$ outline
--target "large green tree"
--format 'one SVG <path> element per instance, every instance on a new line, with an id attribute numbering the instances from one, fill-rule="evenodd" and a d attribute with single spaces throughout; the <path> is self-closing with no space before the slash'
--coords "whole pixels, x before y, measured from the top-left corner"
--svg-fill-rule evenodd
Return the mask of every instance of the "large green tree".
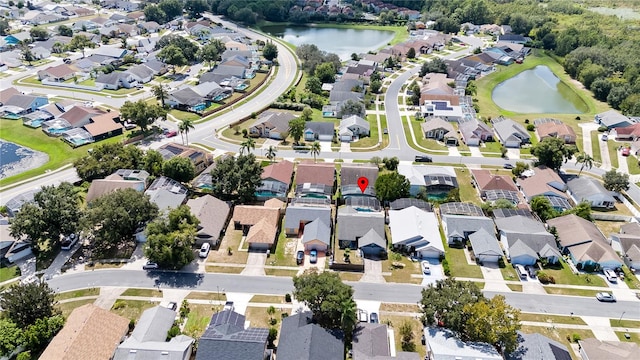
<path id="1" fill-rule="evenodd" d="M 545 221 L 556 217 L 560 215 L 558 211 L 553 208 L 549 200 L 543 196 L 536 196 L 531 199 L 530 204 L 532 211 L 539 216 L 541 220 Z"/>
<path id="2" fill-rule="evenodd" d="M 192 180 L 195 176 L 195 168 L 193 164 L 189 158 L 176 156 L 163 163 L 162 169 L 164 175 L 179 182 L 187 183 Z"/>
<path id="3" fill-rule="evenodd" d="M 163 169 L 164 160 L 163 156 L 159 152 L 155 150 L 150 149 L 145 152 L 144 158 L 143 166 L 141 167 L 151 175 L 156 177 L 162 175 Z"/>
<path id="4" fill-rule="evenodd" d="M 198 52 L 198 58 L 205 62 L 209 63 L 210 68 L 213 68 L 214 63 L 219 60 L 220 56 L 226 49 L 224 44 L 221 40 L 217 39 L 213 39 L 213 40 L 201 47 Z"/>
<path id="5" fill-rule="evenodd" d="M 154 21 L 158 23 L 159 24 L 163 24 L 165 23 L 166 15 L 164 11 L 157 5 L 153 4 L 149 4 L 144 7 L 143 11 L 145 16 L 146 21 Z"/>
<path id="6" fill-rule="evenodd" d="M 156 104 L 150 104 L 143 100 L 139 100 L 135 102 L 128 101 L 127 99 L 120 109 L 122 117 L 138 125 L 143 131 L 147 131 L 150 125 L 154 123 L 156 119 L 166 117 L 167 112 L 163 107 Z"/>
<path id="7" fill-rule="evenodd" d="M 80 178 L 84 181 L 90 181 L 94 179 L 103 178 L 113 173 L 119 169 L 140 169 L 144 163 L 144 153 L 137 147 L 133 145 L 124 145 L 121 143 L 102 143 L 96 145 L 90 153 L 74 161 L 74 166 Z"/>
<path id="8" fill-rule="evenodd" d="M 170 45 L 161 49 L 156 56 L 160 60 L 167 64 L 174 66 L 174 73 L 175 71 L 175 66 L 183 66 L 188 64 L 188 61 L 183 52 L 178 46 L 174 45 Z"/>
<path id="9" fill-rule="evenodd" d="M 391 201 L 409 196 L 410 184 L 406 177 L 396 172 L 391 172 L 389 173 L 382 174 L 376 179 L 375 186 L 376 195 L 380 201 Z"/>
<path id="10" fill-rule="evenodd" d="M 13 322 L 9 320 L 0 318 L 0 356 L 7 356 L 19 346 L 23 341 L 23 330 L 19 327 Z"/>
<path id="11" fill-rule="evenodd" d="M 333 64 L 329 62 L 325 62 L 320 64 L 315 68 L 314 75 L 316 77 L 323 83 L 334 83 L 335 81 L 336 70 Z"/>
<path id="12" fill-rule="evenodd" d="M 189 206 L 183 205 L 169 212 L 168 218 L 160 218 L 150 223 L 146 228 L 147 240 L 144 249 L 145 256 L 163 268 L 174 269 L 180 269 L 192 261 L 194 257 L 192 248 L 194 243 L 195 238 L 199 221 L 190 211 Z"/>
<path id="13" fill-rule="evenodd" d="M 175 34 L 170 34 L 164 36 L 160 38 L 156 44 L 155 48 L 159 50 L 172 45 L 180 49 L 182 53 L 188 62 L 192 62 L 197 60 L 197 56 L 199 48 L 197 44 L 185 37 Z"/>
<path id="14" fill-rule="evenodd" d="M 486 299 L 465 305 L 462 311 L 469 315 L 465 325 L 464 332 L 469 339 L 473 341 L 484 342 L 491 344 L 502 354 L 512 353 L 518 346 L 518 336 L 517 332 L 521 326 L 519 320 L 520 311 L 508 305 L 503 295 L 497 295 L 490 299 Z"/>
<path id="15" fill-rule="evenodd" d="M 271 42 L 268 42 L 263 48 L 262 52 L 263 56 L 266 60 L 272 61 L 277 58 L 278 54 L 278 50 L 276 45 Z"/>
<path id="16" fill-rule="evenodd" d="M 35 26 L 37 27 L 32 27 L 30 31 L 30 36 L 31 36 L 33 40 L 39 41 L 43 41 L 48 39 L 49 35 L 48 31 L 46 29 L 39 27 Z"/>
<path id="17" fill-rule="evenodd" d="M 188 13 L 191 18 L 196 19 L 200 17 L 204 12 L 210 10 L 209 4 L 204 0 L 186 0 L 184 7 Z"/>
<path id="18" fill-rule="evenodd" d="M 81 50 L 83 59 L 85 56 L 85 48 L 95 48 L 97 45 L 84 35 L 75 35 L 67 45 L 67 50 L 74 51 Z"/>
<path id="19" fill-rule="evenodd" d="M 35 324 L 37 320 L 54 316 L 60 312 L 56 309 L 55 292 L 43 280 L 29 283 L 13 285 L 3 292 L 0 298 L 0 306 L 3 310 L 3 316 L 23 329 L 30 325 Z"/>
<path id="20" fill-rule="evenodd" d="M 235 157 L 230 156 L 222 160 L 217 160 L 215 168 L 211 171 L 213 187 L 212 191 L 214 196 L 227 200 L 235 200 L 242 203 L 251 201 L 255 199 L 255 192 L 262 182 L 261 175 L 263 170 L 253 154 L 248 154 Z"/>
<path id="21" fill-rule="evenodd" d="M 571 159 L 578 150 L 576 146 L 565 144 L 564 139 L 553 137 L 549 137 L 536 144 L 531 147 L 531 154 L 537 157 L 538 164 L 546 166 L 554 170 L 559 170 L 563 163 Z"/>
<path id="22" fill-rule="evenodd" d="M 355 307 L 351 305 L 349 301 L 353 299 L 353 289 L 349 286 L 343 283 L 337 273 L 331 272 L 324 272 L 308 271 L 303 274 L 293 278 L 294 288 L 293 294 L 296 299 L 304 303 L 312 311 L 314 320 L 321 326 L 327 329 L 342 329 L 345 334 L 353 332 L 353 321 L 344 321 L 346 317 L 354 318 L 355 314 L 345 314 L 345 312 L 355 312 Z"/>
<path id="23" fill-rule="evenodd" d="M 620 192 L 625 191 L 629 189 L 629 174 L 618 172 L 614 169 L 606 172 L 602 177 L 604 182 L 604 188 L 610 191 Z"/>
<path id="24" fill-rule="evenodd" d="M 158 215 L 158 207 L 149 201 L 148 196 L 133 189 L 122 189 L 102 196 L 93 201 L 84 213 L 83 224 L 86 229 L 94 231 L 93 247 L 95 256 L 100 257 L 107 255 L 131 242 L 136 229 L 140 226 L 153 219 Z"/>
<path id="25" fill-rule="evenodd" d="M 10 226 L 10 233 L 15 238 L 29 237 L 36 251 L 50 250 L 58 248 L 61 235 L 66 235 L 77 232 L 79 225 L 79 220 L 81 212 L 79 205 L 79 199 L 72 184 L 65 182 L 57 186 L 46 186 L 34 195 L 34 202 L 25 204 L 12 220 Z"/>
<path id="26" fill-rule="evenodd" d="M 296 118 L 289 121 L 289 131 L 290 135 L 294 140 L 294 144 L 299 144 L 300 139 L 302 139 L 304 132 L 306 124 L 305 120 L 302 118 Z"/>

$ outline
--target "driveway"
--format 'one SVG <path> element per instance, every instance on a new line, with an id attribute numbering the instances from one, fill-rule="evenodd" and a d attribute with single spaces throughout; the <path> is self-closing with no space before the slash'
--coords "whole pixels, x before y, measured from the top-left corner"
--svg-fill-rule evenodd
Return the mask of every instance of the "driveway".
<path id="1" fill-rule="evenodd" d="M 321 151 L 324 152 L 332 152 L 331 145 L 332 147 L 332 142 L 328 141 L 320 141 Z"/>
<path id="2" fill-rule="evenodd" d="M 485 280 L 485 285 L 483 290 L 488 291 L 507 292 L 511 291 L 506 284 L 497 263 L 487 263 L 484 265 L 480 266 L 483 276 Z"/>
<path id="3" fill-rule="evenodd" d="M 427 259 L 430 264 L 431 273 L 428 275 L 423 274 L 423 279 L 421 285 L 424 286 L 431 284 L 435 284 L 436 282 L 445 278 L 443 269 L 441 264 L 438 259 Z"/>
<path id="4" fill-rule="evenodd" d="M 593 156 L 593 153 L 591 139 L 591 132 L 593 131 L 597 131 L 599 125 L 593 122 L 589 122 L 591 123 L 587 123 L 579 124 L 583 131 L 582 141 L 583 139 L 583 151 L 588 154 L 592 156 Z"/>
<path id="5" fill-rule="evenodd" d="M 473 146 L 469 146 L 469 149 L 471 153 L 472 158 L 473 157 L 483 157 L 482 152 L 481 152 L 479 147 Z"/>
<path id="6" fill-rule="evenodd" d="M 364 274 L 360 280 L 361 282 L 382 283 L 386 282 L 382 274 L 382 261 L 363 258 L 364 264 Z"/>
<path id="7" fill-rule="evenodd" d="M 506 154 L 509 159 L 514 159 L 512 160 L 520 159 L 520 149 L 508 148 L 507 150 L 507 154 Z"/>
<path id="8" fill-rule="evenodd" d="M 264 266 L 266 261 L 267 257 L 266 253 L 260 252 L 253 252 L 249 251 L 246 266 L 241 273 L 241 275 L 258 276 L 265 276 Z"/>

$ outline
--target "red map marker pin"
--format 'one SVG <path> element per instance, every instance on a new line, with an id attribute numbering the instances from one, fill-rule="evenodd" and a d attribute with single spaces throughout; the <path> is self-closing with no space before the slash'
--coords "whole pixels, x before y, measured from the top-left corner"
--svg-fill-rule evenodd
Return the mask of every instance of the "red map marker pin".
<path id="1" fill-rule="evenodd" d="M 357 181 L 357 183 L 362 192 L 363 193 L 364 193 L 369 183 L 369 182 L 368 178 L 364 177 L 360 177 Z"/>

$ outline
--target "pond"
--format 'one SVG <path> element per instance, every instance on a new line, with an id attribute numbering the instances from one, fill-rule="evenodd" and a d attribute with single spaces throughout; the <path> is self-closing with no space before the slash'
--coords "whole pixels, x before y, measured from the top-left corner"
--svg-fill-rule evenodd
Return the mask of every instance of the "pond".
<path id="1" fill-rule="evenodd" d="M 13 143 L 0 140 L 0 179 L 2 179 L 25 171 L 34 168 L 44 165 L 48 160 L 48 155 Z"/>
<path id="2" fill-rule="evenodd" d="M 387 45 L 395 36 L 395 32 L 381 30 L 320 27 L 293 26 L 269 26 L 261 28 L 263 31 L 277 37 L 281 38 L 285 41 L 297 46 L 304 44 L 314 44 L 321 50 L 331 53 L 335 53 L 343 60 L 348 60 L 353 52 L 358 54 L 376 50 Z"/>
<path id="3" fill-rule="evenodd" d="M 519 113 L 546 113 L 569 114 L 580 114 L 585 112 L 589 109 L 584 102 L 568 85 L 563 82 L 546 66 L 537 66 L 532 69 L 524 71 L 513 77 L 497 85 L 492 92 L 492 100 L 501 108 Z"/>

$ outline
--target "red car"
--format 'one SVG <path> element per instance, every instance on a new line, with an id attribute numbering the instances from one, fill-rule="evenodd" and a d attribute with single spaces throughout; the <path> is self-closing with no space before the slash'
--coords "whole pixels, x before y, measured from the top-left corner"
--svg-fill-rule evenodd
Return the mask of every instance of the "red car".
<path id="1" fill-rule="evenodd" d="M 628 148 L 623 148 L 622 153 L 621 152 L 622 156 L 629 156 L 630 154 L 630 149 Z"/>
<path id="2" fill-rule="evenodd" d="M 167 131 L 166 137 L 169 138 L 177 136 L 177 131 L 173 130 L 172 130 L 168 132 Z"/>

